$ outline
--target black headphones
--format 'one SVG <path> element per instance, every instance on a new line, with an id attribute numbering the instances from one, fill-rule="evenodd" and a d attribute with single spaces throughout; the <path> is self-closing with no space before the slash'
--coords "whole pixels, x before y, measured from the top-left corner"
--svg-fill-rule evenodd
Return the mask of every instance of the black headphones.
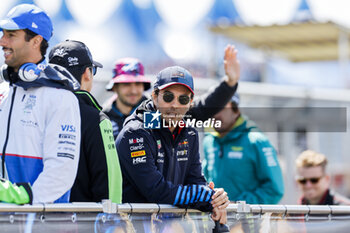
<path id="1" fill-rule="evenodd" d="M 44 60 L 39 63 L 40 64 L 30 63 L 26 63 L 21 66 L 18 71 L 18 77 L 23 81 L 27 82 L 31 82 L 35 80 L 39 77 L 41 71 L 42 71 L 47 67 L 45 58 Z M 9 82 L 8 66 L 5 64 L 0 67 L 0 82 L 5 81 Z"/>

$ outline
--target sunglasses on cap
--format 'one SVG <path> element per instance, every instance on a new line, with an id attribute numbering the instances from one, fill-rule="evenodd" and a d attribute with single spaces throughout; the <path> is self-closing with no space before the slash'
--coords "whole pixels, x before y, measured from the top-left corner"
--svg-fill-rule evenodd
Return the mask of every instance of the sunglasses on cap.
<path id="1" fill-rule="evenodd" d="M 160 95 L 164 96 L 163 97 L 164 102 L 169 103 L 173 101 L 175 97 L 175 96 L 172 92 L 166 91 Z M 190 102 L 191 98 L 190 96 L 186 95 L 181 95 L 177 97 L 178 101 L 181 105 L 186 105 Z"/>
<path id="2" fill-rule="evenodd" d="M 308 182 L 306 181 L 309 181 L 313 184 L 317 184 L 322 177 L 314 177 L 310 178 L 299 178 L 298 177 L 297 182 L 303 185 L 304 185 Z"/>

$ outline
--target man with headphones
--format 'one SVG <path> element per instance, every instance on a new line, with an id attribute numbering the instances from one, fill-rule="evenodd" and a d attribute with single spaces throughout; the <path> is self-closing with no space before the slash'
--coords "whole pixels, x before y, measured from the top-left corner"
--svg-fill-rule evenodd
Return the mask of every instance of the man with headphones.
<path id="1" fill-rule="evenodd" d="M 64 68 L 56 65 L 46 64 L 45 58 L 48 42 L 52 35 L 53 30 L 51 21 L 47 14 L 35 5 L 29 4 L 20 4 L 11 9 L 5 18 L 0 21 L 0 28 L 3 32 L 0 42 L 3 51 L 6 64 L 0 68 L 0 79 L 9 83 L 9 91 L 7 97 L 2 100 L 0 107 L 0 134 L 1 176 L 13 183 L 31 183 L 34 203 L 68 202 L 71 188 L 75 179 L 79 159 L 80 145 L 80 117 L 78 100 L 72 91 L 79 88 L 79 82 Z"/>

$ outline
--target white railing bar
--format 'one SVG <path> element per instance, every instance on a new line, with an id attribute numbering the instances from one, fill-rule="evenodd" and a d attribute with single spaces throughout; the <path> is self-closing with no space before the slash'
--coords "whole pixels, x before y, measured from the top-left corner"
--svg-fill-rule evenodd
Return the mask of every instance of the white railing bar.
<path id="1" fill-rule="evenodd" d="M 126 203 L 118 205 L 105 200 L 103 203 L 77 203 L 55 204 L 44 204 L 20 205 L 1 203 L 0 206 L 0 212 L 75 212 L 101 212 L 110 213 L 181 213 L 199 213 L 200 211 L 193 209 L 183 209 L 171 205 L 159 204 Z M 350 206 L 308 205 L 251 205 L 243 203 L 236 204 L 230 204 L 227 208 L 227 212 L 244 213 L 259 213 L 261 214 L 269 212 L 287 214 L 350 214 Z"/>

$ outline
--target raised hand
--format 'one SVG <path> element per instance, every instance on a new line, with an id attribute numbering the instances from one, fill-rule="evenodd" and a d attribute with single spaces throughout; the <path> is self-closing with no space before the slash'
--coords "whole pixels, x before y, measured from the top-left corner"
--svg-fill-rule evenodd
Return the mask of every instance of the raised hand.
<path id="1" fill-rule="evenodd" d="M 233 86 L 236 85 L 240 77 L 240 65 L 237 55 L 238 52 L 234 45 L 229 45 L 231 44 L 227 45 L 225 49 L 224 62 L 225 73 L 227 77 L 226 80 L 226 81 L 229 86 Z"/>

